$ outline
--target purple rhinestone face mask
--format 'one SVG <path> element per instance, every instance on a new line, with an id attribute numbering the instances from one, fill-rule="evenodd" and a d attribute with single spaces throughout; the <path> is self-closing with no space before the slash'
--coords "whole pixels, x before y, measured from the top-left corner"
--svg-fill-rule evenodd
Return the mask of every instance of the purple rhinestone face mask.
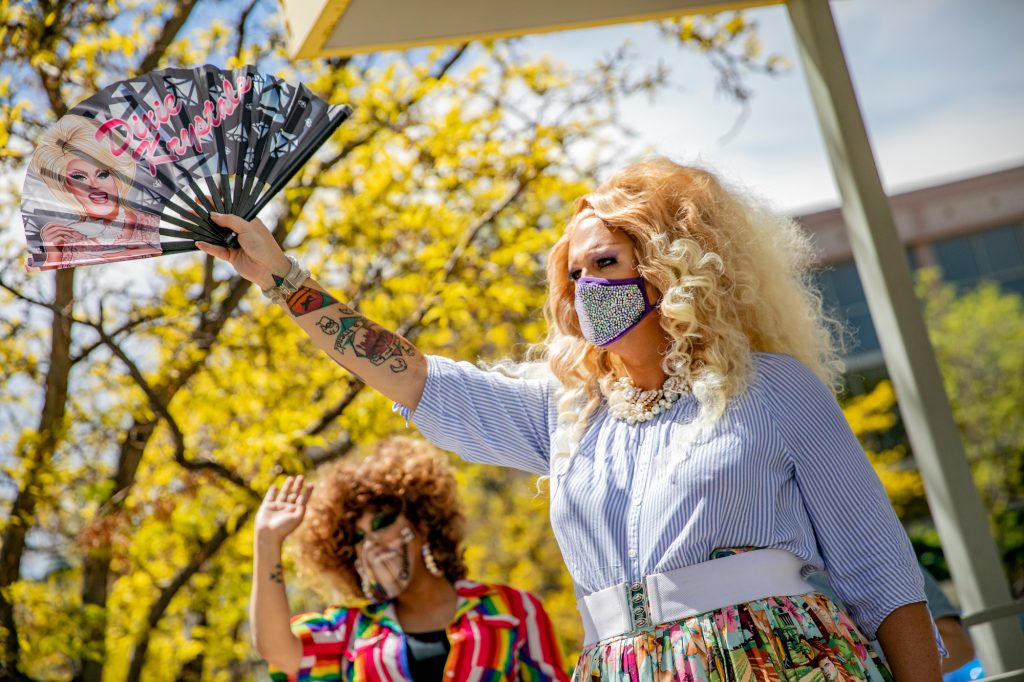
<path id="1" fill-rule="evenodd" d="M 606 346 L 619 339 L 643 320 L 655 308 L 648 301 L 643 278 L 635 278 L 612 280 L 583 277 L 576 281 L 575 296 L 575 307 L 584 337 L 596 346 Z"/>

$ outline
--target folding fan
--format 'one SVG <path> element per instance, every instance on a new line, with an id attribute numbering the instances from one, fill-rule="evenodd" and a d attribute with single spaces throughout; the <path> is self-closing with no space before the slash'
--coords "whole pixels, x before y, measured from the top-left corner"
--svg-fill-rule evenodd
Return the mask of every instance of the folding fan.
<path id="1" fill-rule="evenodd" d="M 196 250 L 196 240 L 234 247 L 236 235 L 212 222 L 210 212 L 233 213 L 252 220 L 352 112 L 347 105 L 328 105 L 303 85 L 295 86 L 249 67 L 228 71 L 209 65 L 194 69 L 166 69 L 112 84 L 72 109 L 45 133 L 33 154 L 25 182 L 21 208 L 29 250 L 28 269 L 45 270 L 126 260 Z"/>

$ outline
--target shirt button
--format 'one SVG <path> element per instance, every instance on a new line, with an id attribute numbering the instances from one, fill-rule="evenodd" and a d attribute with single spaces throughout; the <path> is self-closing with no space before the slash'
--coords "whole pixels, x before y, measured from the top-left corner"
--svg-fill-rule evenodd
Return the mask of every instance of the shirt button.
<path id="1" fill-rule="evenodd" d="M 634 549 L 630 549 L 627 555 L 631 558 L 636 558 L 638 552 Z"/>

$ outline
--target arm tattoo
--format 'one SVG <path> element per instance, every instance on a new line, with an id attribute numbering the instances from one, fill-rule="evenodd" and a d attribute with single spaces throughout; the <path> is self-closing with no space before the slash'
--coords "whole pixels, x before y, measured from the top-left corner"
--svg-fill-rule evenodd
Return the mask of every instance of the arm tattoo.
<path id="1" fill-rule="evenodd" d="M 408 366 L 403 356 L 412 357 L 416 352 L 412 345 L 397 335 L 368 320 L 360 314 L 323 292 L 302 286 L 287 301 L 289 310 L 297 317 L 334 305 L 338 319 L 326 314 L 322 314 L 316 325 L 326 336 L 335 336 L 334 349 L 343 355 L 350 348 L 356 357 L 368 359 L 374 366 L 386 364 L 393 373 L 404 372 Z"/>
<path id="2" fill-rule="evenodd" d="M 322 316 L 317 325 L 323 333 L 329 336 L 336 334 L 340 328 L 340 326 L 337 321 L 327 316 Z"/>
<path id="3" fill-rule="evenodd" d="M 274 582 L 284 585 L 283 574 L 283 567 L 281 563 L 277 563 L 274 568 L 270 575 L 270 579 Z"/>
<path id="4" fill-rule="evenodd" d="M 388 368 L 396 374 L 407 370 L 407 364 L 402 355 L 410 356 L 414 353 L 413 346 L 398 336 L 352 311 L 348 311 L 353 315 L 341 318 L 338 324 L 339 330 L 333 348 L 343 355 L 350 348 L 356 357 L 369 360 L 372 365 L 379 366 L 387 363 Z"/>
<path id="5" fill-rule="evenodd" d="M 287 305 L 293 316 L 298 317 L 324 308 L 338 303 L 338 301 L 326 293 L 309 287 L 302 286 L 291 295 L 287 300 Z"/>

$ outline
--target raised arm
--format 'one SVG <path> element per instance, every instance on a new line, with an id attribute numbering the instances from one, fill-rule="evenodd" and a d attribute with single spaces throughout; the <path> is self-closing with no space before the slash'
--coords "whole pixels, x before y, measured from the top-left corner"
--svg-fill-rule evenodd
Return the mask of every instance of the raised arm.
<path id="1" fill-rule="evenodd" d="M 304 284 L 281 305 L 318 347 L 340 365 L 391 400 L 414 409 L 418 405 L 426 380 L 428 364 L 412 343 L 366 318 L 333 297 L 310 277 Z M 231 249 L 197 241 L 200 250 L 230 263 L 241 276 L 265 290 L 272 288 L 288 274 L 291 264 L 270 232 L 259 219 L 247 222 L 238 216 L 213 213 L 212 217 L 216 223 L 237 233 L 240 249 Z"/>
<path id="2" fill-rule="evenodd" d="M 312 488 L 304 484 L 301 475 L 297 479 L 287 478 L 280 491 L 272 485 L 258 511 L 254 525 L 253 583 L 250 604 L 250 628 L 254 645 L 264 659 L 273 666 L 290 675 L 295 675 L 299 670 L 303 649 L 301 641 L 290 629 L 290 611 L 285 587 L 282 560 L 282 546 L 285 539 L 301 523 Z"/>
<path id="3" fill-rule="evenodd" d="M 544 380 L 521 380 L 483 371 L 466 363 L 457 363 L 435 356 L 426 359 L 409 341 L 377 325 L 334 298 L 310 278 L 281 305 L 318 346 L 337 363 L 402 407 L 405 419 L 413 418 L 423 434 L 435 445 L 456 452 L 468 460 L 518 468 L 537 473 L 547 473 L 551 433 L 555 428 L 556 410 L 552 384 Z M 261 220 L 245 221 L 238 217 L 213 213 L 213 221 L 238 233 L 239 249 L 229 249 L 198 241 L 197 246 L 204 252 L 229 262 L 242 277 L 267 290 L 290 271 L 291 264 Z"/>

